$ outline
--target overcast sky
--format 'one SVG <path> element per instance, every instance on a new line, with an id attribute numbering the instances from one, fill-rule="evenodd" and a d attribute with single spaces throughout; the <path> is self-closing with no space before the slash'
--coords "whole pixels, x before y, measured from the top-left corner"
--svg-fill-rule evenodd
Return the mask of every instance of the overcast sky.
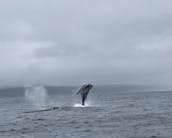
<path id="1" fill-rule="evenodd" d="M 96 84 L 135 84 L 158 85 L 170 86 L 172 83 L 172 0 L 81 0 L 0 0 L 0 86 L 13 85 L 39 84 L 60 85 L 77 85 L 86 82 L 90 82 Z"/>

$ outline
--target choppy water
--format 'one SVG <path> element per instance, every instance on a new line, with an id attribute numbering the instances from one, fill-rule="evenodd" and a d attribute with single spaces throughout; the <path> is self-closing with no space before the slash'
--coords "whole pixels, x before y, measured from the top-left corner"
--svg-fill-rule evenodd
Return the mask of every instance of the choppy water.
<path id="1" fill-rule="evenodd" d="M 172 92 L 127 92 L 103 91 L 93 90 L 89 95 L 86 107 L 81 107 L 79 103 L 79 99 L 71 90 L 71 93 L 65 93 L 61 92 L 54 95 L 49 95 L 45 102 L 47 104 L 42 107 L 35 106 L 26 100 L 25 96 L 13 97 L 0 97 L 0 137 L 5 138 L 21 138 L 19 137 L 28 138 L 156 138 L 172 138 Z M 54 106 L 58 106 L 58 109 L 52 111 L 32 113 L 24 113 L 22 112 L 52 107 Z"/>

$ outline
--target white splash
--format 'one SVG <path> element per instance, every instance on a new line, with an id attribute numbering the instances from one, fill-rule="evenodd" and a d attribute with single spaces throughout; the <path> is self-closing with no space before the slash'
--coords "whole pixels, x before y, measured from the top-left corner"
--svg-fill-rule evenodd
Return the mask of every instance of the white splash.
<path id="1" fill-rule="evenodd" d="M 25 93 L 25 99 L 29 102 L 35 107 L 37 108 L 41 108 L 45 107 L 46 104 L 45 104 L 48 97 L 47 91 L 44 86 L 34 86 L 36 87 L 32 87 L 26 88 Z"/>
<path id="2" fill-rule="evenodd" d="M 86 102 L 84 106 L 82 104 L 78 103 L 74 104 L 73 107 L 90 107 L 92 105 L 88 102 Z"/>

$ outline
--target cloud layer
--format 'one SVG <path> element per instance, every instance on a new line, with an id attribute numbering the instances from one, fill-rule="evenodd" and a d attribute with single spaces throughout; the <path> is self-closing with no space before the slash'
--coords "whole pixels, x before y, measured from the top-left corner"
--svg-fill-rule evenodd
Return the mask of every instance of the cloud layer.
<path id="1" fill-rule="evenodd" d="M 172 0 L 166 0 L 163 1 L 159 0 L 123 0 L 119 1 L 113 0 L 89 0 L 85 1 L 75 0 L 71 1 L 69 0 L 53 1 L 39 0 L 35 1 L 31 0 L 26 1 L 20 0 L 13 0 L 0 1 L 0 62 L 1 66 L 0 71 L 0 80 L 1 86 L 6 85 L 24 85 L 28 83 L 35 84 L 68 85 L 80 84 L 84 82 L 91 82 L 97 84 L 127 83 L 155 85 L 170 86 L 172 79 L 172 66 L 170 62 L 172 58 L 172 8 L 171 10 Z"/>

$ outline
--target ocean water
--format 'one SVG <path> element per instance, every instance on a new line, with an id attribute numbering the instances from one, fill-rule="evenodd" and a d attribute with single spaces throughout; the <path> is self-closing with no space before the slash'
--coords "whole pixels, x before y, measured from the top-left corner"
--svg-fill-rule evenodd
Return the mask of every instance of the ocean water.
<path id="1" fill-rule="evenodd" d="M 85 108 L 80 105 L 80 97 L 74 93 L 78 90 L 72 87 L 70 88 L 53 89 L 42 87 L 40 87 L 33 90 L 22 90 L 23 94 L 19 95 L 14 93 L 19 91 L 18 89 L 14 89 L 13 96 L 9 96 L 10 94 L 0 96 L 0 138 L 172 138 L 172 92 L 163 91 L 159 92 L 158 91 L 150 92 L 152 91 L 134 90 L 131 88 L 120 90 L 120 87 L 111 89 L 95 88 L 89 93 Z M 48 111 L 40 112 L 26 113 L 24 112 L 46 109 L 52 108 L 53 107 L 58 107 L 57 109 Z"/>

